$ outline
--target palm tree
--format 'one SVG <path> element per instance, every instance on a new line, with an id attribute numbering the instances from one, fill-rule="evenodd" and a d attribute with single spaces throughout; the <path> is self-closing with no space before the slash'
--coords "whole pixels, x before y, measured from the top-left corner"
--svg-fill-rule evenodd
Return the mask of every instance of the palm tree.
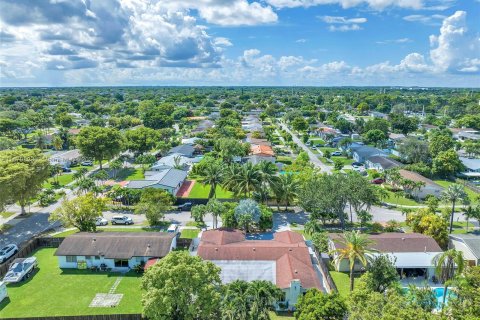
<path id="1" fill-rule="evenodd" d="M 277 180 L 273 186 L 273 189 L 277 202 L 278 209 L 280 202 L 285 202 L 285 212 L 288 208 L 289 204 L 295 200 L 298 195 L 298 191 L 301 184 L 297 181 L 292 173 L 285 173 L 287 174 L 280 175 Z"/>
<path id="2" fill-rule="evenodd" d="M 109 164 L 109 167 L 112 171 L 112 175 L 113 179 L 116 179 L 118 174 L 119 170 L 123 168 L 123 164 L 122 160 L 118 159 L 117 159 L 113 161 Z"/>
<path id="3" fill-rule="evenodd" d="M 368 254 L 375 252 L 375 250 L 368 248 L 374 244 L 374 242 L 368 238 L 368 235 L 362 234 L 358 231 L 354 231 L 350 232 L 345 232 L 337 242 L 341 246 L 336 249 L 331 251 L 330 254 L 334 254 L 336 264 L 339 265 L 343 259 L 349 259 L 350 275 L 350 291 L 353 291 L 354 285 L 354 275 L 353 275 L 355 263 L 357 260 L 362 263 L 365 268 L 372 257 Z"/>
<path id="4" fill-rule="evenodd" d="M 85 177 L 87 172 L 88 172 L 88 169 L 84 167 L 82 167 L 75 171 L 75 173 L 73 175 L 73 179 L 77 181 L 77 180 L 81 180 Z"/>
<path id="5" fill-rule="evenodd" d="M 268 192 L 274 184 L 278 179 L 277 175 L 276 177 L 277 168 L 274 163 L 266 161 L 262 161 L 257 164 L 259 170 L 261 185 L 260 191 L 261 197 L 261 201 L 263 202 L 267 200 L 269 192 Z"/>
<path id="6" fill-rule="evenodd" d="M 87 177 L 89 178 L 82 178 L 78 183 L 78 193 L 84 192 L 85 194 L 96 189 L 95 181 L 91 178 Z"/>
<path id="7" fill-rule="evenodd" d="M 447 288 L 455 278 L 457 275 L 462 273 L 464 269 L 464 260 L 463 253 L 454 249 L 450 249 L 442 253 L 441 253 L 434 257 L 432 262 L 435 266 L 435 272 L 440 281 L 444 283 L 444 288 L 442 309 L 445 303 L 446 297 Z"/>
<path id="8" fill-rule="evenodd" d="M 248 283 L 240 280 L 236 280 L 225 286 L 226 290 L 223 296 L 222 307 L 222 319 L 225 320 L 248 319 L 248 300 L 246 294 L 248 287 Z"/>
<path id="9" fill-rule="evenodd" d="M 270 282 L 263 280 L 258 280 L 250 283 L 245 293 L 248 297 L 250 306 L 250 319 L 269 319 L 269 310 L 271 310 L 276 302 L 280 299 L 282 295 L 282 291 Z"/>
<path id="10" fill-rule="evenodd" d="M 469 219 L 474 218 L 480 215 L 480 207 L 474 207 L 469 205 L 467 208 L 466 207 L 463 214 L 466 220 L 466 231 L 468 232 L 469 223 Z"/>
<path id="11" fill-rule="evenodd" d="M 239 166 L 235 164 L 231 165 L 225 175 L 226 180 L 224 182 L 224 187 L 233 192 L 234 192 L 235 196 L 243 195 L 245 198 L 250 197 L 252 192 L 256 190 L 261 185 L 260 174 L 259 169 L 251 163 L 247 163 Z"/>
<path id="12" fill-rule="evenodd" d="M 199 180 L 204 186 L 209 185 L 210 189 L 208 199 L 216 198 L 216 192 L 217 186 L 223 182 L 224 173 L 223 175 L 223 167 L 220 161 L 212 161 L 207 164 L 204 169 L 199 172 Z"/>
<path id="13" fill-rule="evenodd" d="M 222 215 L 226 210 L 226 208 L 224 204 L 218 200 L 214 199 L 210 199 L 207 204 L 207 211 L 211 213 L 213 218 L 213 228 L 217 228 L 218 226 L 218 217 Z"/>
<path id="14" fill-rule="evenodd" d="M 323 229 L 321 225 L 318 220 L 312 219 L 311 218 L 304 226 L 304 230 L 307 234 L 312 235 L 316 233 L 321 232 Z"/>
<path id="15" fill-rule="evenodd" d="M 455 208 L 456 204 L 459 200 L 462 201 L 466 201 L 468 200 L 468 196 L 464 189 L 461 185 L 457 184 L 450 184 L 447 189 L 443 192 L 442 197 L 445 202 L 450 202 L 452 205 L 450 220 L 449 233 L 452 233 Z"/>

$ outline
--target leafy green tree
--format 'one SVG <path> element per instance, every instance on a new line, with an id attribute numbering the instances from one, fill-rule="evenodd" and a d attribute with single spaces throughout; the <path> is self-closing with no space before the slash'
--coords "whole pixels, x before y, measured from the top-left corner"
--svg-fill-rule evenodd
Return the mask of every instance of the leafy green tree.
<path id="1" fill-rule="evenodd" d="M 232 138 L 220 138 L 215 141 L 213 150 L 217 157 L 223 161 L 227 163 L 231 163 L 234 157 L 240 156 L 244 156 L 248 154 L 250 150 L 250 144 L 243 144 L 236 139 Z"/>
<path id="2" fill-rule="evenodd" d="M 367 266 L 367 264 L 371 259 L 368 254 L 375 251 L 369 248 L 373 245 L 373 241 L 370 240 L 366 234 L 362 234 L 358 231 L 354 231 L 350 232 L 345 232 L 338 241 L 341 247 L 332 251 L 331 254 L 335 254 L 335 263 L 340 264 L 343 259 L 347 259 L 349 261 L 350 275 L 350 291 L 353 291 L 354 285 L 354 266 L 356 261 L 359 261 L 363 266 Z"/>
<path id="3" fill-rule="evenodd" d="M 465 262 L 462 251 L 458 251 L 454 249 L 450 249 L 446 251 L 435 256 L 432 262 L 435 266 L 435 272 L 440 282 L 444 284 L 444 292 L 443 297 L 442 310 L 445 303 L 448 286 L 452 284 L 452 281 L 456 279 L 458 275 L 462 274 L 465 266 Z"/>
<path id="4" fill-rule="evenodd" d="M 142 127 L 135 129 L 126 131 L 125 135 L 126 141 L 125 148 L 133 152 L 138 155 L 143 154 L 150 151 L 155 147 L 157 143 L 160 138 L 160 134 L 156 130 L 146 127 Z"/>
<path id="5" fill-rule="evenodd" d="M 81 130 L 76 139 L 76 143 L 83 156 L 87 158 L 92 158 L 100 162 L 100 169 L 102 169 L 102 164 L 103 160 L 109 160 L 113 158 L 121 152 L 123 144 L 123 138 L 119 131 L 113 128 L 99 127 L 86 127 Z"/>
<path id="6" fill-rule="evenodd" d="M 452 207 L 451 213 L 450 216 L 450 220 L 449 233 L 452 233 L 453 227 L 453 222 L 455 211 L 455 207 L 458 201 L 468 202 L 468 194 L 465 192 L 464 187 L 458 184 L 452 184 L 447 187 L 447 189 L 443 191 L 442 195 L 442 199 L 443 201 L 451 203 Z"/>
<path id="7" fill-rule="evenodd" d="M 448 303 L 448 313 L 451 314 L 453 319 L 464 320 L 480 319 L 480 266 L 466 268 L 460 282 L 458 280 L 457 289 L 455 292 L 457 298 L 451 298 Z"/>
<path id="8" fill-rule="evenodd" d="M 448 226 L 446 220 L 436 214 L 432 213 L 425 209 L 420 209 L 415 213 L 409 213 L 406 218 L 406 222 L 409 227 L 412 228 L 412 232 L 421 233 L 425 235 L 430 236 L 438 243 L 441 248 L 446 248 L 448 243 Z"/>
<path id="9" fill-rule="evenodd" d="M 167 103 L 157 106 L 150 104 L 145 104 L 145 107 L 140 109 L 140 117 L 144 125 L 149 128 L 155 129 L 170 128 L 173 124 L 173 119 L 172 115 L 174 110 L 174 105 Z"/>
<path id="10" fill-rule="evenodd" d="M 384 293 L 388 289 L 398 284 L 399 278 L 395 265 L 395 259 L 388 256 L 389 255 L 382 254 L 374 256 L 369 263 L 367 270 L 368 270 L 368 273 L 364 275 L 366 284 L 369 289 L 376 292 Z"/>
<path id="11" fill-rule="evenodd" d="M 302 117 L 296 117 L 292 122 L 292 128 L 297 131 L 304 131 L 308 129 L 308 122 Z"/>
<path id="12" fill-rule="evenodd" d="M 329 249 L 328 248 L 328 243 L 329 239 L 327 233 L 323 231 L 321 232 L 316 232 L 311 235 L 313 245 L 319 252 L 323 253 L 327 253 Z"/>
<path id="13" fill-rule="evenodd" d="M 446 151 L 440 152 L 433 160 L 432 165 L 432 169 L 433 173 L 445 177 L 449 177 L 454 175 L 459 172 L 465 167 L 459 158 L 458 154 L 452 149 Z"/>
<path id="14" fill-rule="evenodd" d="M 357 106 L 357 110 L 360 114 L 364 114 L 368 112 L 369 110 L 369 106 L 366 102 L 362 102 Z"/>
<path id="15" fill-rule="evenodd" d="M 206 205 L 200 204 L 201 205 L 196 205 L 191 208 L 191 217 L 194 218 L 195 222 L 199 223 L 204 224 L 204 218 L 208 212 L 208 209 Z"/>
<path id="16" fill-rule="evenodd" d="M 25 215 L 25 207 L 29 202 L 33 198 L 41 191 L 43 184 L 50 176 L 50 165 L 48 159 L 37 149 L 15 149 L 0 151 L 0 209 L 3 209 L 6 204 L 11 203 L 18 202 L 21 208 L 21 214 Z"/>
<path id="17" fill-rule="evenodd" d="M 417 130 L 419 122 L 417 118 L 409 117 L 406 116 L 402 113 L 392 113 L 389 115 L 389 119 L 393 130 L 397 132 L 400 132 L 406 135 L 407 134 L 409 133 Z"/>
<path id="18" fill-rule="evenodd" d="M 398 150 L 402 157 L 404 159 L 410 163 L 429 163 L 430 157 L 428 142 L 424 140 L 421 140 L 416 137 L 408 137 L 402 141 L 398 147 Z"/>
<path id="19" fill-rule="evenodd" d="M 429 140 L 429 150 L 431 155 L 434 156 L 438 155 L 439 153 L 444 152 L 450 150 L 454 148 L 455 143 L 451 136 L 444 134 L 440 133 L 434 133 Z"/>
<path id="20" fill-rule="evenodd" d="M 92 232 L 96 231 L 96 227 L 95 222 L 97 217 L 101 217 L 104 209 L 105 211 L 105 202 L 91 193 L 86 194 L 70 200 L 64 200 L 59 208 L 58 208 L 50 215 L 49 220 L 54 221 L 60 220 L 64 226 L 68 227 L 72 226 L 75 227 L 81 231 L 85 231 Z"/>
<path id="21" fill-rule="evenodd" d="M 412 305 L 413 304 L 419 305 L 423 310 L 427 312 L 431 312 L 437 308 L 437 300 L 436 295 L 430 286 L 426 285 L 423 287 L 418 287 L 414 285 L 410 284 L 406 293 L 406 297 Z"/>
<path id="22" fill-rule="evenodd" d="M 173 196 L 165 190 L 153 188 L 145 188 L 142 192 L 139 203 L 135 207 L 135 214 L 144 214 L 146 217 L 150 225 L 158 225 L 161 219 L 163 219 L 166 211 L 170 209 L 173 203 Z"/>
<path id="23" fill-rule="evenodd" d="M 376 146 L 380 146 L 386 141 L 387 137 L 382 131 L 377 129 L 372 129 L 374 130 L 370 130 L 364 134 L 364 138 L 366 143 L 370 144 L 374 144 Z"/>
<path id="24" fill-rule="evenodd" d="M 343 169 L 344 165 L 343 161 L 341 159 L 336 158 L 333 162 L 334 162 L 334 170 L 339 171 Z"/>
<path id="25" fill-rule="evenodd" d="M 14 140 L 4 137 L 0 137 L 0 151 L 3 150 L 12 149 L 14 148 L 16 144 Z"/>
<path id="26" fill-rule="evenodd" d="M 363 131 L 363 132 L 367 132 L 371 130 L 379 130 L 383 132 L 385 136 L 387 136 L 389 131 L 390 124 L 387 120 L 379 118 L 374 118 L 374 119 L 367 121 L 364 126 Z"/>
<path id="27" fill-rule="evenodd" d="M 347 305 L 344 299 L 337 293 L 327 294 L 321 293 L 318 289 L 314 288 L 308 290 L 305 295 L 301 296 L 296 306 L 295 319 L 302 320 L 319 320 L 324 319 L 339 320 L 343 320 L 348 312 Z"/>
<path id="28" fill-rule="evenodd" d="M 251 199 L 245 199 L 241 200 L 235 209 L 235 218 L 238 224 L 243 227 L 246 232 L 249 232 L 249 228 L 252 223 L 258 223 L 260 219 L 261 211 L 258 203 Z"/>
<path id="29" fill-rule="evenodd" d="M 63 140 L 59 134 L 55 134 L 52 139 L 52 143 L 56 151 L 60 150 L 64 149 L 63 148 L 64 141 Z"/>
<path id="30" fill-rule="evenodd" d="M 142 287 L 144 291 L 142 298 L 143 315 L 149 319 L 156 320 L 177 320 L 192 319 L 205 320 L 214 319 L 220 317 L 221 293 L 220 268 L 208 261 L 203 261 L 199 256 L 192 256 L 187 252 L 178 251 L 170 253 L 146 271 L 142 280 Z"/>
<path id="31" fill-rule="evenodd" d="M 144 154 L 139 156 L 135 159 L 135 163 L 138 164 L 142 165 L 142 169 L 144 173 L 145 172 L 147 168 L 148 168 L 153 165 L 156 161 L 156 159 L 154 155 L 150 154 Z"/>
<path id="32" fill-rule="evenodd" d="M 361 228 L 372 221 L 374 216 L 367 211 L 365 210 L 359 210 L 361 211 L 357 212 L 357 216 L 360 221 L 360 226 Z"/>

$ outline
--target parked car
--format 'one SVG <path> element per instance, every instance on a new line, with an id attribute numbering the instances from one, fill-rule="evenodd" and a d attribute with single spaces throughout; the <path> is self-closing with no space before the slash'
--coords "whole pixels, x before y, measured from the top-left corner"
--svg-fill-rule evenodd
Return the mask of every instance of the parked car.
<path id="1" fill-rule="evenodd" d="M 386 181 L 385 180 L 381 178 L 378 178 L 371 180 L 371 183 L 374 184 L 382 184 Z"/>
<path id="2" fill-rule="evenodd" d="M 362 167 L 365 165 L 363 163 L 359 162 L 353 162 L 352 165 L 352 167 Z"/>
<path id="3" fill-rule="evenodd" d="M 331 156 L 341 156 L 342 154 L 343 153 L 339 151 L 335 151 L 331 153 Z"/>
<path id="4" fill-rule="evenodd" d="M 96 226 L 103 226 L 108 225 L 108 220 L 102 217 L 97 217 L 95 223 Z"/>
<path id="5" fill-rule="evenodd" d="M 177 224 L 172 224 L 168 227 L 167 232 L 169 233 L 173 233 L 177 232 L 178 226 Z"/>
<path id="6" fill-rule="evenodd" d="M 82 161 L 81 164 L 83 166 L 93 166 L 93 162 L 89 160 L 85 161 Z"/>
<path id="7" fill-rule="evenodd" d="M 6 261 L 11 257 L 18 252 L 18 247 L 14 244 L 8 244 L 0 250 L 0 263 L 4 263 Z"/>
<path id="8" fill-rule="evenodd" d="M 37 265 L 37 257 L 30 257 L 28 258 L 19 258 L 14 260 L 10 266 L 3 280 L 4 282 L 11 283 L 19 282 L 29 278 L 31 274 L 34 270 Z"/>
<path id="9" fill-rule="evenodd" d="M 121 224 L 127 225 L 134 224 L 133 220 L 130 217 L 126 216 L 114 216 L 113 218 L 112 216 L 111 223 L 112 225 Z"/>
<path id="10" fill-rule="evenodd" d="M 192 203 L 190 202 L 186 202 L 186 203 L 179 205 L 178 208 L 179 211 L 187 211 L 191 210 L 192 206 Z"/>
<path id="11" fill-rule="evenodd" d="M 73 171 L 71 169 L 67 167 L 63 167 L 62 170 L 62 172 L 65 172 L 68 173 Z"/>
<path id="12" fill-rule="evenodd" d="M 312 146 L 311 149 L 313 150 L 317 150 L 317 147 L 316 146 Z"/>

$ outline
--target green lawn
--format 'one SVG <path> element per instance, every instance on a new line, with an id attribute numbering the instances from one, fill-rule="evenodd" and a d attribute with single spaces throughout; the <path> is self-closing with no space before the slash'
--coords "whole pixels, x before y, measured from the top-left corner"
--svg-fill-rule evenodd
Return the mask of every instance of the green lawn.
<path id="1" fill-rule="evenodd" d="M 407 198 L 403 196 L 397 197 L 396 198 L 395 193 L 389 190 L 386 190 L 388 194 L 388 196 L 385 200 L 385 202 L 392 204 L 398 205 L 413 206 L 417 206 L 420 204 L 412 199 Z"/>
<path id="2" fill-rule="evenodd" d="M 351 165 L 354 161 L 354 159 L 350 159 L 346 157 L 342 156 L 334 156 L 330 158 L 333 160 L 338 159 L 342 160 L 342 161 L 345 167 L 346 164 L 347 165 Z"/>
<path id="3" fill-rule="evenodd" d="M 469 197 L 470 201 L 473 203 L 475 203 L 476 199 L 480 196 L 480 194 L 474 191 L 473 191 L 467 187 L 464 187 L 465 191 Z M 443 180 L 434 180 L 434 182 L 440 185 L 445 188 L 454 183 L 454 182 Z"/>
<path id="4" fill-rule="evenodd" d="M 319 138 L 310 138 L 309 140 L 312 144 L 316 145 L 317 144 L 325 145 L 326 142 L 323 139 Z"/>
<path id="5" fill-rule="evenodd" d="M 277 156 L 276 159 L 277 162 L 280 162 L 288 165 L 292 164 L 292 158 L 287 156 Z"/>
<path id="6" fill-rule="evenodd" d="M 58 181 L 60 186 L 62 187 L 72 182 L 73 180 L 73 174 L 71 173 L 66 173 L 59 176 L 58 177 Z M 53 184 L 53 182 L 57 180 L 57 178 L 50 178 L 44 183 L 43 188 L 52 188 Z"/>
<path id="7" fill-rule="evenodd" d="M 0 212 L 0 216 L 5 219 L 10 217 L 15 214 L 14 212 L 10 212 L 4 211 L 5 212 Z"/>
<path id="8" fill-rule="evenodd" d="M 131 180 L 140 180 L 144 179 L 143 169 L 139 168 L 123 168 L 117 175 L 116 181 Z"/>
<path id="9" fill-rule="evenodd" d="M 198 234 L 199 234 L 200 230 L 196 229 L 184 229 L 181 231 L 180 238 L 185 238 L 192 239 L 197 238 Z"/>
<path id="10" fill-rule="evenodd" d="M 271 311 L 269 312 L 270 318 L 272 320 L 293 320 L 295 319 L 291 313 L 277 313 L 273 311 Z"/>
<path id="11" fill-rule="evenodd" d="M 119 274 L 96 272 L 92 272 L 88 270 L 73 270 L 69 269 L 61 270 L 58 266 L 58 259 L 54 256 L 55 248 L 43 248 L 34 253 L 38 260 L 39 269 L 28 281 L 15 284 L 9 284 L 7 288 L 9 297 L 0 303 L 0 318 L 6 318 L 13 317 L 17 318 L 32 317 L 63 316 L 104 314 L 118 314 L 141 313 L 141 278 L 133 273 L 129 273 L 124 276 L 115 292 L 124 295 L 118 307 L 112 308 L 90 308 L 89 304 L 97 293 L 107 293 L 114 283 Z"/>
<path id="12" fill-rule="evenodd" d="M 205 186 L 198 182 L 195 182 L 195 183 L 188 197 L 189 198 L 208 198 L 208 195 L 211 187 L 208 185 Z M 216 189 L 216 197 L 219 198 L 224 199 L 228 199 L 233 197 L 233 194 L 219 186 L 217 186 Z"/>
<path id="13" fill-rule="evenodd" d="M 330 274 L 337 288 L 340 295 L 344 297 L 348 297 L 350 290 L 350 281 L 349 274 L 347 273 L 334 271 L 330 271 Z M 360 277 L 358 275 L 354 275 L 355 279 L 356 278 Z"/>

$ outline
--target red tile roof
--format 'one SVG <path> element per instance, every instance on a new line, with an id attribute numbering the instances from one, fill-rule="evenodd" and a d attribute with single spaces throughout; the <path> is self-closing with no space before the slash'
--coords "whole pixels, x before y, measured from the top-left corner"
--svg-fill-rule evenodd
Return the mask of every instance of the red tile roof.
<path id="1" fill-rule="evenodd" d="M 252 145 L 251 148 L 251 154 L 255 155 L 259 155 L 261 154 L 263 155 L 274 156 L 275 154 L 272 148 L 273 147 L 271 147 L 267 145 Z"/>
<path id="2" fill-rule="evenodd" d="M 198 247 L 197 254 L 204 259 L 209 260 L 238 260 L 276 261 L 276 285 L 281 288 L 285 288 L 289 287 L 292 280 L 299 279 L 303 288 L 321 288 L 319 280 L 312 264 L 308 248 L 305 243 L 303 238 L 300 234 L 290 231 L 279 232 L 275 233 L 273 240 L 246 240 L 244 234 L 237 230 L 233 230 L 218 229 L 203 232 L 201 241 Z"/>

